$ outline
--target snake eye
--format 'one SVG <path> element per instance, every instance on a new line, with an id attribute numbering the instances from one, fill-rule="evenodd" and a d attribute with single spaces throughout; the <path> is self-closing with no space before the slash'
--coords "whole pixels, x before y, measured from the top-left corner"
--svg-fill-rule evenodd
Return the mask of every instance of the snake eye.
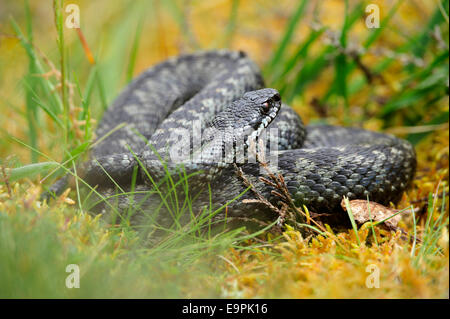
<path id="1" fill-rule="evenodd" d="M 270 106 L 268 102 L 266 102 L 262 104 L 262 109 L 264 113 L 265 113 L 269 112 L 270 108 Z"/>

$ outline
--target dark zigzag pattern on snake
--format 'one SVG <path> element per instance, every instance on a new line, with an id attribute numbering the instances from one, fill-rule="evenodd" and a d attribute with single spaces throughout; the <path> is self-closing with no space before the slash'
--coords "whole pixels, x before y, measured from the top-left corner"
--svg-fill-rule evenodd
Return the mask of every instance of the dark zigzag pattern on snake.
<path id="1" fill-rule="evenodd" d="M 106 111 L 96 131 L 99 138 L 123 122 L 126 126 L 110 135 L 93 148 L 92 158 L 98 159 L 104 169 L 120 183 L 125 191 L 130 191 L 131 171 L 136 162 L 129 150 L 129 146 L 156 178 L 162 177 L 161 167 L 152 166 L 153 153 L 146 144 L 147 140 L 161 155 L 175 142 L 172 132 L 177 128 L 190 128 L 192 121 L 208 122 L 246 92 L 265 88 L 259 68 L 244 53 L 225 50 L 215 50 L 195 53 L 171 58 L 146 70 L 129 84 Z M 410 143 L 390 135 L 358 129 L 333 126 L 304 126 L 300 117 L 288 105 L 284 105 L 268 128 L 278 128 L 278 164 L 269 166 L 272 171 L 283 175 L 292 198 L 298 206 L 306 205 L 310 210 L 318 212 L 338 212 L 343 195 L 352 199 L 369 199 L 385 205 L 397 202 L 414 177 L 416 165 L 415 151 Z M 194 167 L 204 169 L 212 190 L 211 199 L 214 206 L 218 207 L 225 204 L 245 190 L 242 179 L 237 176 L 234 165 L 229 165 L 219 170 L 200 165 Z M 247 192 L 242 198 L 229 204 L 227 211 L 228 216 L 263 218 L 272 218 L 274 214 L 261 204 L 243 203 L 242 199 L 254 198 L 253 192 Z M 270 187 L 259 180 L 265 173 L 256 162 L 239 165 L 256 190 L 276 205 L 277 200 Z M 98 185 L 98 191 L 107 197 L 115 194 L 108 177 L 98 172 L 84 177 L 92 185 Z M 133 199 L 133 203 L 141 202 L 138 209 L 148 213 L 160 204 L 159 196 L 137 193 Z M 211 203 L 207 190 L 194 202 L 196 211 Z M 122 212 L 131 205 L 127 196 L 120 196 L 118 201 L 110 200 Z M 144 175 L 135 190 L 146 191 L 150 189 Z M 50 189 L 57 193 L 62 191 L 64 183 L 57 183 Z M 106 205 L 98 205 L 97 210 L 105 212 L 111 209 Z M 188 184 L 195 188 L 195 179 Z"/>

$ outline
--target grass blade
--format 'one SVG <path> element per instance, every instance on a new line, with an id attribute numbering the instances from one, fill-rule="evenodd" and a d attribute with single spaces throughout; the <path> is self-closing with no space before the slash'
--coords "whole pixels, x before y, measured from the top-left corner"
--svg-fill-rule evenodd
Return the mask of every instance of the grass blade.
<path id="1" fill-rule="evenodd" d="M 281 41 L 267 66 L 267 69 L 265 73 L 269 73 L 273 72 L 275 67 L 279 65 L 282 65 L 281 61 L 284 55 L 288 45 L 293 35 L 294 31 L 300 20 L 305 10 L 308 1 L 304 0 L 299 2 L 299 4 L 297 8 L 289 21 L 284 34 Z"/>

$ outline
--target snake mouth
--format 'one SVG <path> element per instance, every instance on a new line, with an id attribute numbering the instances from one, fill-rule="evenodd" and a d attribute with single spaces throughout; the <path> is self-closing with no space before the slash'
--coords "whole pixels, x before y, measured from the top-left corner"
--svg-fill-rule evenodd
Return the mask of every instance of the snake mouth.
<path id="1" fill-rule="evenodd" d="M 268 127 L 269 125 L 276 117 L 281 108 L 281 102 L 280 100 L 274 101 L 273 100 L 270 102 L 271 106 L 265 116 L 261 119 L 253 121 L 252 125 L 251 126 L 253 131 L 249 135 L 249 140 L 253 140 L 260 136 L 262 131 Z"/>
<path id="2" fill-rule="evenodd" d="M 277 90 L 269 88 L 259 90 L 250 92 L 246 94 L 250 99 L 254 105 L 253 114 L 254 118 L 246 124 L 258 133 L 255 134 L 258 134 L 265 128 L 274 120 L 278 113 L 281 107 L 281 98 L 279 93 Z"/>
<path id="3" fill-rule="evenodd" d="M 274 120 L 278 113 L 281 105 L 273 106 L 270 109 L 269 113 L 264 115 L 261 119 L 261 117 L 254 120 L 248 123 L 249 125 L 253 130 L 258 131 L 259 135 L 260 131 L 268 127 L 269 124 Z"/>
<path id="4" fill-rule="evenodd" d="M 261 122 L 261 123 L 262 124 L 257 127 L 254 129 L 258 129 L 260 128 L 259 126 L 262 126 L 261 130 L 262 129 L 267 128 L 268 125 L 274 120 L 278 113 L 280 109 L 280 107 L 274 107 L 272 111 L 266 116 L 265 116 Z"/>

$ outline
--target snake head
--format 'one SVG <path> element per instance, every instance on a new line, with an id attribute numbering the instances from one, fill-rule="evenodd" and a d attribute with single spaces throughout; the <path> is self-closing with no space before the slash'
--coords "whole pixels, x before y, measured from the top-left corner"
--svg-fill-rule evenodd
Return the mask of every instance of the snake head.
<path id="1" fill-rule="evenodd" d="M 252 132 L 257 130 L 258 134 L 273 121 L 277 115 L 281 107 L 281 98 L 279 93 L 277 90 L 270 88 L 266 88 L 258 90 L 246 92 L 241 98 L 235 101 L 228 106 L 212 120 L 211 126 L 220 130 L 235 130 L 236 134 L 239 131 Z"/>
<path id="2" fill-rule="evenodd" d="M 281 98 L 278 90 L 268 88 L 246 92 L 240 99 L 236 100 L 226 107 L 224 111 L 218 114 L 211 122 L 209 133 L 204 136 L 209 136 L 206 140 L 216 138 L 220 143 L 225 142 L 219 149 L 228 143 L 232 142 L 239 146 L 242 141 L 246 146 L 260 136 L 262 131 L 275 119 L 281 107 Z"/>
<path id="3" fill-rule="evenodd" d="M 277 90 L 270 88 L 267 88 L 245 93 L 241 99 L 237 101 L 239 108 L 237 111 L 237 118 L 235 124 L 235 128 L 242 127 L 247 127 L 256 131 L 258 135 L 264 129 L 275 119 L 281 107 L 281 98 L 279 93 Z"/>
<path id="4" fill-rule="evenodd" d="M 276 117 L 281 107 L 281 98 L 278 90 L 268 88 L 246 92 L 240 99 L 236 100 L 229 105 L 220 113 L 216 115 L 202 135 L 204 140 L 201 157 L 203 161 L 210 162 L 231 163 L 236 159 L 234 149 L 236 147 L 236 153 L 244 150 L 259 138 L 261 133 Z"/>

